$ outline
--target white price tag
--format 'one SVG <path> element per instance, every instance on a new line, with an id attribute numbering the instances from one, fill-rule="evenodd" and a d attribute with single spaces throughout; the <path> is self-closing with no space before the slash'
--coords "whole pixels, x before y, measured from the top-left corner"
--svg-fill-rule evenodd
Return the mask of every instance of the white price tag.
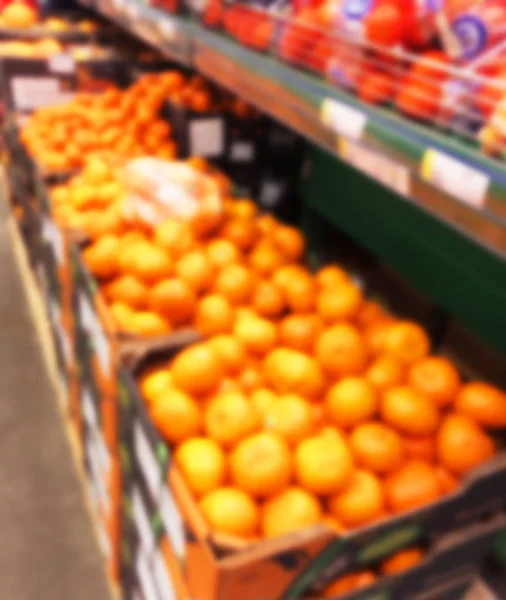
<path id="1" fill-rule="evenodd" d="M 48 62 L 50 71 L 54 73 L 65 74 L 70 74 L 74 72 L 75 68 L 75 64 L 72 54 L 62 53 L 60 54 L 56 54 L 50 57 Z"/>
<path id="2" fill-rule="evenodd" d="M 186 546 L 185 541 L 184 524 L 176 504 L 170 491 L 167 486 L 163 486 L 161 495 L 159 508 L 163 523 L 165 527 L 173 549 L 176 554 L 180 559 L 184 559 Z"/>
<path id="3" fill-rule="evenodd" d="M 283 191 L 284 186 L 278 182 L 273 180 L 267 180 L 262 183 L 262 186 L 260 196 L 260 201 L 263 206 L 270 208 L 274 207 L 278 202 Z"/>
<path id="4" fill-rule="evenodd" d="M 81 387 L 81 401 L 83 413 L 84 418 L 88 425 L 92 427 L 98 427 L 98 416 L 92 398 L 91 394 L 87 386 L 83 385 Z"/>
<path id="5" fill-rule="evenodd" d="M 154 500 L 158 501 L 160 493 L 162 478 L 161 468 L 154 454 L 151 446 L 140 424 L 137 420 L 134 425 L 134 429 L 133 433 L 134 437 L 134 450 L 138 463 L 140 469 L 146 480 L 150 492 Z"/>
<path id="6" fill-rule="evenodd" d="M 232 143 L 230 153 L 230 159 L 235 162 L 240 162 L 244 163 L 253 162 L 255 154 L 255 147 L 251 142 L 239 141 Z"/>
<path id="7" fill-rule="evenodd" d="M 364 148 L 357 144 L 346 139 L 340 138 L 338 142 L 339 155 L 347 162 L 359 170 L 365 173 L 378 181 L 387 187 L 406 197 L 410 194 L 411 184 L 410 173 L 408 168 L 382 155 Z"/>
<path id="8" fill-rule="evenodd" d="M 147 562 L 142 553 L 139 553 L 136 562 L 136 569 L 140 587 L 144 597 L 144 600 L 159 600 L 158 595 L 151 570 L 149 567 Z"/>
<path id="9" fill-rule="evenodd" d="M 224 149 L 225 127 L 223 118 L 219 117 L 203 118 L 190 123 L 189 130 L 189 154 L 193 156 L 210 157 L 216 157 L 222 155 Z"/>
<path id="10" fill-rule="evenodd" d="M 141 493 L 138 488 L 134 488 L 132 495 L 132 509 L 133 511 L 135 524 L 141 540 L 142 545 L 145 551 L 150 554 L 153 550 L 155 545 L 155 541 L 153 532 L 146 508 L 142 499 Z"/>
<path id="11" fill-rule="evenodd" d="M 362 138 L 367 121 L 367 115 L 359 110 L 336 100 L 327 98 L 323 100 L 321 107 L 321 119 L 322 123 L 337 133 L 354 140 L 358 140 Z"/>
<path id="12" fill-rule="evenodd" d="M 480 208 L 484 205 L 490 181 L 488 176 L 482 172 L 467 165 L 457 160 L 450 156 L 429 148 L 423 159 L 421 169 L 422 178 L 432 183 L 441 189 L 467 204 L 475 208 Z"/>
<path id="13" fill-rule="evenodd" d="M 109 377 L 111 370 L 111 351 L 109 342 L 100 322 L 90 303 L 90 301 L 84 292 L 80 292 L 78 302 L 78 309 L 83 326 L 91 338 L 93 347 L 97 354 L 101 368 L 105 375 Z"/>
<path id="14" fill-rule="evenodd" d="M 55 77 L 37 77 L 17 76 L 12 78 L 11 83 L 11 87 L 14 105 L 20 112 L 34 110 L 43 106 L 55 105 L 67 102 L 74 96 L 74 92 L 68 92 L 61 89 L 60 81 Z"/>
<path id="15" fill-rule="evenodd" d="M 154 577 L 159 594 L 159 597 L 165 600 L 176 600 L 177 596 L 168 571 L 163 555 L 158 551 L 155 556 L 153 563 L 153 569 Z"/>

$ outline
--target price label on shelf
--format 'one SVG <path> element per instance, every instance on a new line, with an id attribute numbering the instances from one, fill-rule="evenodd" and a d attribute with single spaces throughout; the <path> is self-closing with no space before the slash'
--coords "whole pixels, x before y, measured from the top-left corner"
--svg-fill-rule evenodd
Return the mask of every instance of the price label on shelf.
<path id="1" fill-rule="evenodd" d="M 158 28 L 160 33 L 166 41 L 175 42 L 178 38 L 178 28 L 177 24 L 174 19 L 164 16 L 158 23 Z"/>
<path id="2" fill-rule="evenodd" d="M 63 53 L 59 53 L 61 54 L 56 54 L 50 57 L 48 62 L 49 70 L 53 73 L 66 74 L 70 74 L 74 72 L 75 68 L 75 64 L 73 56 L 71 54 Z"/>
<path id="3" fill-rule="evenodd" d="M 321 122 L 330 129 L 335 132 L 353 140 L 358 140 L 362 138 L 367 122 L 367 115 L 361 111 L 344 103 L 338 101 L 334 99 L 326 98 L 322 103 L 320 113 Z"/>
<path id="4" fill-rule="evenodd" d="M 338 153 L 346 162 L 375 179 L 387 187 L 404 196 L 408 196 L 411 188 L 411 182 L 409 170 L 408 168 L 382 155 L 364 148 L 358 144 L 339 137 L 338 144 Z"/>
<path id="5" fill-rule="evenodd" d="M 421 167 L 421 175 L 423 179 L 429 182 L 468 205 L 479 209 L 484 205 L 490 181 L 489 177 L 482 172 L 461 162 L 450 156 L 433 149 L 428 149 L 424 156 Z"/>

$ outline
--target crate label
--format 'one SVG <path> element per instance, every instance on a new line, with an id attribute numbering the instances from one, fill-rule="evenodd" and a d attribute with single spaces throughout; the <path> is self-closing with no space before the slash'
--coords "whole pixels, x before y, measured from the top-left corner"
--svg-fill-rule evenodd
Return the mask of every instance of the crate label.
<path id="1" fill-rule="evenodd" d="M 138 488 L 134 488 L 132 495 L 132 507 L 135 524 L 141 540 L 141 543 L 146 552 L 151 553 L 155 546 L 155 541 L 153 532 L 146 508 L 142 499 L 141 493 Z"/>
<path id="2" fill-rule="evenodd" d="M 221 117 L 202 119 L 189 122 L 189 143 L 190 155 L 205 157 L 218 157 L 223 154 L 225 144 L 224 140 L 225 134 L 224 132 L 225 128 L 224 121 Z"/>
<path id="3" fill-rule="evenodd" d="M 22 111 L 28 111 L 40 108 L 40 107 L 61 104 L 66 102 L 73 98 L 74 94 L 72 92 L 62 91 L 59 79 L 55 77 L 38 77 L 16 76 L 11 79 L 11 87 L 14 105 L 17 110 Z"/>
<path id="4" fill-rule="evenodd" d="M 75 68 L 75 64 L 72 54 L 62 53 L 49 56 L 48 63 L 50 71 L 54 73 L 65 74 L 69 74 L 74 72 Z"/>
<path id="5" fill-rule="evenodd" d="M 230 159 L 235 162 L 248 163 L 253 161 L 255 157 L 255 147 L 253 143 L 244 141 L 237 141 L 232 143 L 230 153 Z"/>
<path id="6" fill-rule="evenodd" d="M 63 236 L 57 225 L 50 218 L 44 218 L 42 224 L 42 236 L 44 241 L 52 248 L 57 264 L 62 264 L 64 261 L 64 245 Z"/>
<path id="7" fill-rule="evenodd" d="M 97 354 L 101 368 L 104 374 L 109 376 L 111 372 L 111 352 L 109 342 L 96 313 L 93 309 L 87 296 L 83 291 L 79 296 L 79 312 L 82 324 L 89 335 L 90 335 L 94 350 Z"/>
<path id="8" fill-rule="evenodd" d="M 147 437 L 143 430 L 142 425 L 138 420 L 134 425 L 134 450 L 138 463 L 139 467 L 145 478 L 150 492 L 154 500 L 157 501 L 159 497 L 162 479 L 161 465 L 159 464 Z"/>
<path id="9" fill-rule="evenodd" d="M 399 195 L 409 196 L 411 188 L 411 182 L 409 169 L 403 165 L 392 160 L 383 155 L 374 152 L 346 139 L 340 138 L 338 141 L 338 153 L 345 161 L 353 166 L 381 183 L 385 186 L 396 191 Z"/>
<path id="10" fill-rule="evenodd" d="M 92 399 L 91 393 L 87 386 L 81 385 L 81 398 L 82 410 L 86 423 L 92 427 L 97 427 L 99 422 L 97 414 L 94 403 Z"/>
<path id="11" fill-rule="evenodd" d="M 151 571 L 146 560 L 140 551 L 136 561 L 136 568 L 139 584 L 145 600 L 159 600 L 159 598 Z"/>
<path id="12" fill-rule="evenodd" d="M 159 597 L 165 600 L 176 600 L 177 596 L 163 555 L 159 550 L 154 557 L 153 568 L 154 576 L 159 594 Z"/>
<path id="13" fill-rule="evenodd" d="M 428 181 L 454 197 L 475 208 L 483 208 L 491 178 L 482 172 L 459 161 L 450 156 L 430 148 L 423 157 L 421 168 L 421 175 L 424 180 Z"/>
<path id="14" fill-rule="evenodd" d="M 186 547 L 185 540 L 184 524 L 178 509 L 171 493 L 167 486 L 163 486 L 161 495 L 159 508 L 163 523 L 165 527 L 172 546 L 177 556 L 182 560 L 185 556 L 185 551 Z"/>
<path id="15" fill-rule="evenodd" d="M 367 122 L 367 115 L 353 107 L 333 99 L 327 98 L 322 101 L 320 116 L 322 123 L 335 132 L 343 135 L 354 140 L 358 140 L 362 138 Z"/>

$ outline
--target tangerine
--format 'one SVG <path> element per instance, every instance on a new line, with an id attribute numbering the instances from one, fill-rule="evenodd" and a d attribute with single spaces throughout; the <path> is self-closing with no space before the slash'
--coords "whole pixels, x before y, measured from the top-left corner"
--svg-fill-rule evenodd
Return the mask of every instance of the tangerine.
<path id="1" fill-rule="evenodd" d="M 275 347 L 277 340 L 277 330 L 275 325 L 271 322 L 260 317 L 244 317 L 237 320 L 234 329 L 234 335 L 242 341 L 247 351 L 255 355 L 263 356 Z"/>
<path id="2" fill-rule="evenodd" d="M 386 331 L 383 342 L 385 353 L 399 359 L 402 363 L 411 364 L 421 360 L 427 356 L 430 350 L 430 341 L 428 336 L 421 326 L 413 322 L 407 321 L 401 321 L 391 325 Z"/>
<path id="3" fill-rule="evenodd" d="M 137 310 L 145 308 L 147 304 L 148 290 L 146 286 L 133 276 L 129 275 L 123 275 L 102 287 L 103 294 L 107 301 L 112 302 L 119 302 L 127 305 L 132 308 Z"/>
<path id="4" fill-rule="evenodd" d="M 223 485 L 226 475 L 226 461 L 224 453 L 218 444 L 213 440 L 201 437 L 194 437 L 183 442 L 178 448 L 175 454 L 175 460 L 189 488 L 195 495 L 200 496 L 209 492 Z"/>
<path id="5" fill-rule="evenodd" d="M 278 435 L 271 432 L 259 432 L 241 441 L 230 455 L 230 464 L 232 479 L 238 487 L 255 496 L 263 497 L 270 496 L 278 493 L 288 485 L 292 478 L 293 468 L 292 458 L 287 443 Z"/>
<path id="6" fill-rule="evenodd" d="M 345 428 L 351 428 L 374 417 L 379 407 L 379 402 L 376 391 L 366 380 L 358 377 L 344 377 L 331 387 L 327 393 L 325 401 L 326 405 L 327 413 L 333 422 L 340 427 Z"/>
<path id="7" fill-rule="evenodd" d="M 294 314 L 286 317 L 280 322 L 279 329 L 279 335 L 280 343 L 285 346 L 308 354 L 312 354 L 317 338 L 322 330 L 322 322 L 318 316 L 309 314 Z"/>
<path id="8" fill-rule="evenodd" d="M 325 371 L 332 377 L 340 377 L 359 373 L 364 371 L 367 363 L 367 351 L 363 340 L 358 330 L 351 325 L 347 324 L 337 324 L 323 332 L 319 337 L 316 343 L 316 356 Z"/>
<path id="9" fill-rule="evenodd" d="M 390 576 L 405 572 L 417 566 L 424 558 L 424 552 L 418 548 L 410 548 L 397 553 L 381 563 L 381 572 L 385 575 Z"/>
<path id="10" fill-rule="evenodd" d="M 282 437 L 290 444 L 296 444 L 308 437 L 314 431 L 314 426 L 312 412 L 312 406 L 303 398 L 294 394 L 288 394 L 273 400 L 270 406 L 266 408 L 264 422 L 265 428 L 278 434 Z"/>
<path id="11" fill-rule="evenodd" d="M 404 381 L 405 375 L 405 369 L 403 364 L 395 358 L 390 356 L 379 356 L 371 363 L 365 375 L 366 380 L 380 392 L 387 390 L 388 388 L 401 385 Z"/>
<path id="12" fill-rule="evenodd" d="M 472 382 L 463 386 L 457 397 L 456 404 L 456 411 L 472 419 L 481 425 L 485 427 L 493 429 L 506 427 L 506 394 L 495 387 L 489 384 L 482 382 Z"/>
<path id="13" fill-rule="evenodd" d="M 196 402 L 187 394 L 179 390 L 173 388 L 169 388 L 156 396 L 150 408 L 150 415 L 156 427 L 167 442 L 171 443 L 180 443 L 187 439 L 197 436 L 200 432 L 202 428 L 202 416 Z"/>
<path id="14" fill-rule="evenodd" d="M 283 256 L 287 260 L 291 262 L 299 261 L 303 256 L 305 249 L 305 239 L 301 232 L 296 228 L 292 226 L 284 225 L 279 224 L 272 233 L 271 238 L 273 245 Z"/>
<path id="15" fill-rule="evenodd" d="M 387 507 L 394 513 L 400 513 L 416 509 L 431 503 L 439 499 L 442 495 L 442 491 L 435 467 L 428 463 L 421 461 L 409 461 L 400 470 L 388 477 L 384 484 L 387 503 Z"/>
<path id="16" fill-rule="evenodd" d="M 217 389 L 224 375 L 224 368 L 223 363 L 218 353 L 207 344 L 202 343 L 191 346 L 180 353 L 173 361 L 171 365 L 171 371 L 174 383 L 178 388 L 192 395 L 203 395 L 212 393 Z"/>
<path id="17" fill-rule="evenodd" d="M 167 317 L 172 324 L 179 325 L 188 322 L 195 313 L 197 302 L 195 294 L 191 287 L 185 282 L 176 278 L 162 281 L 153 287 L 150 292 L 149 299 L 149 305 L 152 310 Z"/>
<path id="18" fill-rule="evenodd" d="M 449 360 L 443 357 L 431 356 L 433 357 L 427 357 L 412 365 L 409 372 L 409 384 L 416 390 L 420 392 L 429 398 L 439 407 L 446 407 L 453 403 L 459 390 L 461 382 L 459 373 Z M 506 399 L 505 401 L 505 416 L 506 414 Z"/>
<path id="19" fill-rule="evenodd" d="M 240 262 L 240 255 L 238 250 L 234 244 L 227 240 L 219 239 L 211 240 L 207 247 L 207 257 L 212 266 L 217 269 L 221 269 L 226 266 Z"/>
<path id="20" fill-rule="evenodd" d="M 353 432 L 350 437 L 350 446 L 355 459 L 362 467 L 380 475 L 384 475 L 390 473 L 399 469 L 404 459 L 404 448 L 402 439 L 396 431 L 381 423 L 373 423 L 360 424 Z"/>
<path id="21" fill-rule="evenodd" d="M 235 445 L 242 439 L 250 435 L 260 428 L 261 424 L 261 419 L 260 415 L 254 406 L 245 395 L 240 392 L 234 391 L 219 394 L 213 398 L 207 406 L 205 414 L 205 426 L 207 435 L 213 439 L 219 444 L 224 447 L 231 447 Z"/>
<path id="22" fill-rule="evenodd" d="M 289 534 L 311 526 L 321 521 L 322 517 L 322 512 L 320 504 L 317 498 L 305 490 L 297 487 L 290 487 L 266 502 L 262 510 L 262 533 L 267 537 L 274 537 Z"/>
<path id="23" fill-rule="evenodd" d="M 387 390 L 384 394 L 380 410 L 383 420 L 388 424 L 406 434 L 413 436 L 424 436 L 434 434 L 438 428 L 439 422 L 439 414 L 435 405 L 427 398 L 418 392 L 408 387 L 395 387 Z"/>
<path id="24" fill-rule="evenodd" d="M 198 303 L 194 321 L 196 329 L 206 337 L 229 333 L 232 330 L 234 322 L 234 310 L 226 298 L 217 294 L 212 294 L 204 297 Z"/>
<path id="25" fill-rule="evenodd" d="M 265 378 L 274 389 L 280 393 L 295 393 L 307 398 L 313 398 L 318 396 L 322 393 L 325 383 L 323 375 L 318 364 L 314 359 L 294 350 L 283 348 L 277 348 L 270 353 L 266 358 L 264 362 L 264 370 Z"/>
<path id="26" fill-rule="evenodd" d="M 329 287 L 320 292 L 317 299 L 317 309 L 323 320 L 328 323 L 332 323 L 342 320 L 352 320 L 357 314 L 363 300 L 362 294 L 358 288 L 352 284 L 342 284 L 339 286 Z"/>
<path id="27" fill-rule="evenodd" d="M 338 287 L 342 285 L 351 283 L 351 280 L 348 274 L 341 268 L 335 265 L 328 265 L 323 267 L 316 273 L 315 278 L 316 283 L 321 290 Z"/>
<path id="28" fill-rule="evenodd" d="M 352 475 L 350 480 L 343 490 L 329 499 L 329 509 L 334 516 L 347 527 L 360 527 L 378 520 L 383 515 L 385 507 L 384 495 L 381 482 L 376 476 L 369 472 L 361 470 L 356 470 Z"/>
<path id="29" fill-rule="evenodd" d="M 222 334 L 212 338 L 209 342 L 210 347 L 214 349 L 221 358 L 227 372 L 234 374 L 238 373 L 245 365 L 247 357 L 244 345 L 239 339 L 231 335 Z"/>
<path id="30" fill-rule="evenodd" d="M 175 270 L 178 277 L 185 282 L 197 293 L 201 293 L 209 289 L 214 279 L 214 272 L 211 263 L 203 252 L 199 250 L 194 250 L 183 256 L 179 259 L 175 266 Z"/>
<path id="31" fill-rule="evenodd" d="M 214 531 L 236 536 L 243 538 L 250 538 L 256 534 L 259 526 L 260 517 L 258 507 L 248 494 L 238 489 L 231 487 L 223 487 L 214 490 L 205 495 L 200 502 L 200 508 L 203 514 L 210 526 Z"/>
<path id="32" fill-rule="evenodd" d="M 248 303 L 253 292 L 254 288 L 254 278 L 249 269 L 241 265 L 235 264 L 231 264 L 224 267 L 217 276 L 214 287 L 215 292 L 223 296 L 233 305 L 240 305 Z"/>
<path id="33" fill-rule="evenodd" d="M 257 285 L 252 298 L 251 304 L 253 309 L 261 316 L 267 318 L 275 318 L 280 316 L 284 311 L 286 307 L 286 304 L 283 292 L 275 283 L 268 281 L 260 281 Z"/>

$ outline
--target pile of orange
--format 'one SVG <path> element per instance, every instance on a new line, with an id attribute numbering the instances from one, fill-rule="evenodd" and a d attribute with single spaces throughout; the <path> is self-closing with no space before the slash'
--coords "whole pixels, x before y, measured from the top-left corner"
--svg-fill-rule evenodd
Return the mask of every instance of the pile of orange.
<path id="1" fill-rule="evenodd" d="M 416 323 L 395 318 L 374 302 L 367 302 L 346 273 L 337 266 L 326 266 L 313 275 L 300 264 L 305 242 L 298 231 L 257 213 L 251 202 L 227 202 L 225 220 L 210 237 L 197 238 L 195 247 L 176 259 L 178 279 L 205 290 L 206 295 L 180 306 L 195 306 L 194 317 L 184 316 L 204 333 L 206 341 L 183 350 L 170 364 L 152 370 L 141 378 L 140 385 L 152 419 L 165 439 L 176 448 L 175 459 L 212 529 L 251 540 L 287 534 L 323 521 L 340 533 L 431 504 L 456 490 L 462 477 L 495 454 L 496 446 L 488 430 L 506 427 L 506 395 L 491 385 L 479 382 L 464 383 L 451 360 L 432 354 L 428 334 Z M 157 292 L 156 311 L 171 306 L 169 288 Z"/>

